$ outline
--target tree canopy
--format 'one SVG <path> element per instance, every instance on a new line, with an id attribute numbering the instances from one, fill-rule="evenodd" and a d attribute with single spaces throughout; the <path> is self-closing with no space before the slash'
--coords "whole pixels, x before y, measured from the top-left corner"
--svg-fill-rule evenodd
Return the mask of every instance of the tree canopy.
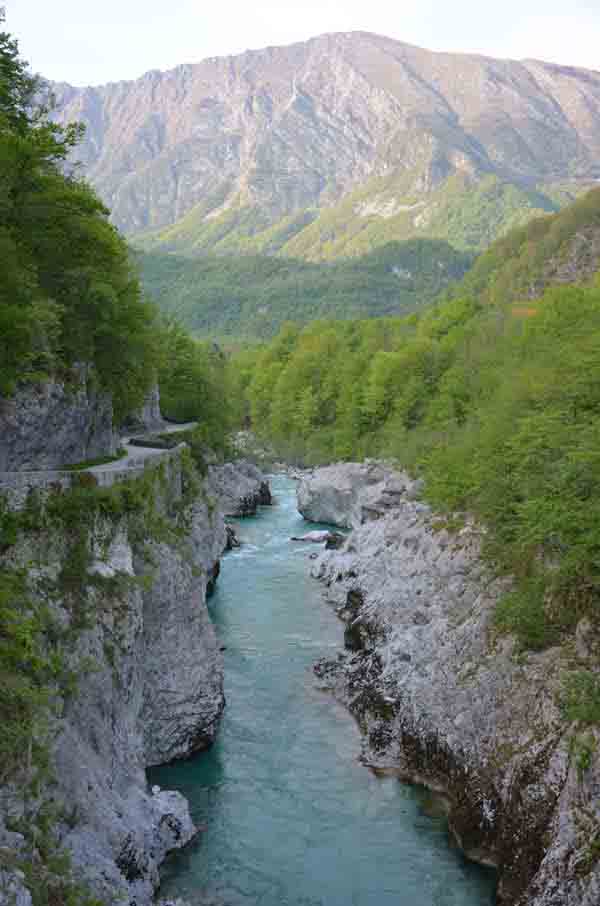
<path id="1" fill-rule="evenodd" d="M 427 494 L 438 510 L 473 512 L 488 528 L 486 549 L 498 567 L 519 577 L 516 592 L 498 611 L 501 624 L 516 631 L 524 644 L 540 648 L 557 640 L 585 614 L 595 614 L 600 598 L 600 288 L 567 286 L 548 290 L 532 311 L 523 312 L 509 304 L 492 305 L 467 297 L 448 300 L 418 316 L 357 322 L 317 322 L 302 328 L 288 324 L 267 347 L 238 354 L 233 366 L 255 431 L 274 444 L 281 455 L 306 464 L 383 455 L 426 477 Z"/>
<path id="2" fill-rule="evenodd" d="M 11 394 L 19 382 L 43 379 L 57 373 L 67 376 L 71 366 L 78 361 L 92 362 L 103 388 L 112 393 L 117 418 L 140 403 L 152 373 L 155 350 L 154 310 L 142 297 L 137 276 L 124 241 L 109 222 L 107 209 L 67 160 L 82 133 L 79 124 L 62 127 L 51 121 L 48 91 L 40 80 L 30 74 L 25 62 L 20 58 L 16 41 L 4 30 L 0 34 L 0 260 L 3 264 L 0 285 L 0 394 Z"/>

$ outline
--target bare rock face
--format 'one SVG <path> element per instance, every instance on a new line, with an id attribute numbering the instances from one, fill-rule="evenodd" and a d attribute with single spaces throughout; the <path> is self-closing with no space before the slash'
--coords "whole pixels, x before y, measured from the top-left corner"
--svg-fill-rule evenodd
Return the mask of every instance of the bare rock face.
<path id="1" fill-rule="evenodd" d="M 425 784 L 446 796 L 452 830 L 469 857 L 499 868 L 499 902 L 511 906 L 590 906 L 600 902 L 600 872 L 594 840 L 600 820 L 600 733 L 586 730 L 586 759 L 576 756 L 582 741 L 578 728 L 565 723 L 557 703 L 563 671 L 573 666 L 571 652 L 558 648 L 538 653 L 517 653 L 512 638 L 496 637 L 492 630 L 495 605 L 508 586 L 507 580 L 494 579 L 480 557 L 481 531 L 468 521 L 459 532 L 451 532 L 425 504 L 411 498 L 411 482 L 406 476 L 385 469 L 377 501 L 358 511 L 357 464 L 320 470 L 305 481 L 304 498 L 314 499 L 329 482 L 328 500 L 346 492 L 346 508 L 335 498 L 337 523 L 355 527 L 341 549 L 322 552 L 311 570 L 325 585 L 325 595 L 346 623 L 346 654 L 316 664 L 316 673 L 357 718 L 364 735 L 363 758 L 371 766 L 394 769 L 403 779 Z M 385 489 L 394 486 L 399 492 L 392 506 L 385 506 Z M 366 466 L 366 493 L 375 494 Z M 580 658 L 589 649 L 580 640 Z"/>
<path id="2" fill-rule="evenodd" d="M 50 469 L 114 454 L 117 440 L 113 431 L 113 413 L 111 399 L 96 389 L 89 368 L 82 366 L 74 372 L 72 384 L 57 382 L 25 387 L 17 391 L 14 397 L 0 400 L 0 471 L 42 470 Z"/>
<path id="3" fill-rule="evenodd" d="M 142 433 L 157 431 L 165 426 L 165 421 L 162 417 L 160 405 L 160 393 L 158 384 L 155 383 L 150 389 L 146 395 L 143 405 L 140 410 L 131 414 L 127 419 L 123 427 L 127 430 Z"/>
<path id="4" fill-rule="evenodd" d="M 0 906 L 32 906 L 32 897 L 25 885 L 25 878 L 22 872 L 9 870 L 5 868 L 0 868 Z M 5 865 L 10 863 L 10 858 L 14 853 L 19 851 L 23 843 L 23 838 L 21 834 L 9 831 L 6 827 L 1 812 L 5 811 L 5 804 L 0 795 L 0 857 Z"/>
<path id="5" fill-rule="evenodd" d="M 167 72 L 150 71 L 137 80 L 86 88 L 54 84 L 60 121 L 81 120 L 86 126 L 85 139 L 77 154 L 120 228 L 134 234 L 174 224 L 194 209 L 194 219 L 207 222 L 226 214 L 234 223 L 241 207 L 254 208 L 251 231 L 295 214 L 281 225 L 288 235 L 311 226 L 315 209 L 330 206 L 372 178 L 378 180 L 371 192 L 355 201 L 355 214 L 362 218 L 410 218 L 416 235 L 435 213 L 427 207 L 427 197 L 450 175 L 471 183 L 491 174 L 532 188 L 543 182 L 597 177 L 600 154 L 600 73 L 535 61 L 507 61 L 466 54 L 436 53 L 371 33 L 356 32 L 323 35 L 288 47 L 273 47 L 181 66 Z"/>
<path id="6" fill-rule="evenodd" d="M 40 793 L 40 805 L 46 796 L 73 819 L 56 827 L 61 843 L 71 852 L 73 864 L 102 901 L 150 906 L 159 881 L 159 866 L 169 851 L 185 845 L 196 833 L 185 798 L 178 793 L 148 788 L 145 767 L 191 755 L 212 743 L 224 705 L 222 659 L 206 606 L 206 586 L 227 541 L 222 513 L 204 485 L 193 498 L 184 496 L 186 480 L 181 457 L 171 454 L 156 466 L 155 504 L 162 531 L 144 525 L 143 536 L 123 519 L 117 524 L 97 519 L 93 526 L 93 561 L 82 579 L 80 605 L 87 614 L 83 627 L 73 633 L 74 639 L 65 650 L 70 666 L 78 675 L 77 692 L 63 702 L 50 758 L 55 781 Z M 44 583 L 59 575 L 69 548 L 61 531 L 22 537 L 8 555 L 11 565 L 34 562 L 36 577 Z M 54 597 L 51 605 L 60 624 L 70 625 L 70 610 Z M 12 873 L 5 881 L 13 886 L 23 906 L 29 906 L 18 876 Z M 2 845 L 3 791 L 0 787 L 0 850 Z M 178 531 L 167 533 L 168 524 Z"/>
<path id="7" fill-rule="evenodd" d="M 141 717 L 144 733 L 145 760 L 147 765 L 162 764 L 206 748 L 214 741 L 224 704 L 221 656 L 205 603 L 208 586 L 213 585 L 220 557 L 228 542 L 220 509 L 212 515 L 206 502 L 198 501 L 195 506 L 187 558 L 174 557 L 171 546 L 157 545 L 152 550 L 152 561 L 158 564 L 157 576 L 150 589 L 143 596 L 145 660 L 144 677 L 144 699 Z M 164 601 L 170 601 L 170 607 L 165 608 Z"/>
<path id="8" fill-rule="evenodd" d="M 209 484 L 214 495 L 218 499 L 220 507 L 226 516 L 234 517 L 241 517 L 256 514 L 259 505 L 270 505 L 272 501 L 269 485 L 262 472 L 252 463 L 246 460 L 238 460 L 234 462 L 209 467 Z"/>

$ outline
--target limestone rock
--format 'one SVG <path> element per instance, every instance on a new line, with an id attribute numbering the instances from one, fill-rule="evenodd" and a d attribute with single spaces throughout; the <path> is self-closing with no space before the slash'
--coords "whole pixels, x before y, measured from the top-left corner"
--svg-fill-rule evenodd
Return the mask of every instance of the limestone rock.
<path id="1" fill-rule="evenodd" d="M 417 497 L 420 489 L 420 482 L 411 480 L 406 474 L 398 473 L 381 463 L 372 460 L 365 463 L 340 463 L 302 474 L 297 491 L 298 510 L 306 519 L 315 522 L 329 523 L 344 528 L 352 528 L 370 519 L 377 518 L 396 504 L 402 496 Z"/>
<path id="2" fill-rule="evenodd" d="M 496 639 L 490 631 L 497 602 L 510 583 L 493 578 L 480 556 L 481 531 L 469 521 L 459 532 L 449 532 L 425 504 L 413 500 L 404 475 L 387 473 L 379 487 L 398 490 L 394 505 L 378 510 L 378 517 L 366 520 L 357 467 L 335 467 L 317 471 L 299 491 L 313 514 L 323 493 L 327 515 L 355 527 L 340 550 L 322 552 L 312 566 L 312 573 L 324 583 L 326 597 L 347 624 L 345 655 L 318 663 L 317 676 L 356 715 L 364 735 L 363 758 L 370 765 L 394 769 L 402 777 L 444 793 L 449 803 L 451 828 L 469 857 L 498 866 L 501 902 L 515 906 L 590 906 L 600 902 L 600 868 L 594 842 L 600 822 L 600 733 L 588 731 L 586 760 L 577 761 L 578 728 L 565 724 L 557 703 L 564 669 L 570 667 L 569 656 L 558 649 L 517 656 L 511 638 Z M 365 495 L 374 491 L 374 480 L 365 466 Z M 579 646 L 588 645 L 584 626 L 580 627 Z"/>
<path id="3" fill-rule="evenodd" d="M 315 530 L 300 536 L 295 536 L 291 537 L 291 541 L 316 543 L 321 544 L 330 540 L 333 534 L 326 530 L 321 531 L 319 530 Z"/>
<path id="4" fill-rule="evenodd" d="M 111 399 L 96 389 L 91 371 L 84 365 L 75 370 L 70 384 L 54 382 L 20 388 L 12 398 L 0 398 L 0 471 L 43 470 L 111 455 L 116 452 L 117 440 L 113 430 L 113 415 Z"/>
<path id="5" fill-rule="evenodd" d="M 195 506 L 189 549 L 186 557 L 174 557 L 172 548 L 161 544 L 152 546 L 151 555 L 156 578 L 150 589 L 143 596 L 145 656 L 144 685 L 145 692 L 141 718 L 144 729 L 146 765 L 160 764 L 189 755 L 210 745 L 214 739 L 224 705 L 222 667 L 217 641 L 205 604 L 208 584 L 216 581 L 218 561 L 226 545 L 226 533 L 220 512 L 212 518 L 206 503 L 198 502 Z"/>
<path id="6" fill-rule="evenodd" d="M 144 433 L 157 431 L 165 427 L 165 421 L 162 416 L 160 405 L 160 393 L 158 384 L 154 383 L 146 395 L 144 402 L 140 410 L 131 414 L 127 419 L 123 428 L 129 432 Z"/>
<path id="7" fill-rule="evenodd" d="M 256 208 L 255 221 L 267 225 L 297 211 L 298 229 L 311 226 L 315 208 L 325 208 L 365 184 L 371 176 L 378 180 L 373 192 L 356 205 L 356 216 L 388 218 L 403 212 L 416 233 L 425 228 L 431 215 L 426 197 L 449 175 L 468 185 L 491 175 L 531 187 L 550 180 L 596 179 L 600 154 L 600 75 L 596 72 L 537 61 L 508 61 L 468 54 L 436 53 L 364 31 L 322 35 L 287 47 L 272 47 L 180 66 L 168 72 L 152 71 L 135 80 L 82 88 L 55 83 L 56 115 L 62 122 L 83 121 L 87 133 L 76 154 L 122 230 L 134 234 L 172 224 L 193 210 L 207 224 L 240 203 Z"/>
<path id="8" fill-rule="evenodd" d="M 246 460 L 241 459 L 231 463 L 209 466 L 209 485 L 221 508 L 225 515 L 231 517 L 241 517 L 255 514 L 259 505 L 270 505 L 272 501 L 269 485 L 261 471 L 252 463 Z"/>
<path id="9" fill-rule="evenodd" d="M 21 872 L 16 872 L 0 871 L 0 906 L 32 906 L 32 900 L 31 895 L 24 885 L 25 878 Z"/>
<path id="10" fill-rule="evenodd" d="M 88 574 L 94 579 L 84 590 L 89 617 L 67 652 L 70 666 L 79 676 L 76 694 L 63 702 L 52 752 L 52 768 L 57 782 L 41 793 L 73 817 L 57 829 L 61 842 L 70 850 L 75 869 L 81 872 L 100 900 L 150 906 L 159 881 L 159 867 L 168 851 L 186 844 L 196 832 L 183 795 L 146 786 L 145 767 L 192 754 L 212 742 L 224 704 L 222 658 L 206 606 L 206 588 L 227 540 L 223 517 L 206 484 L 193 501 L 184 500 L 181 458 L 174 453 L 162 461 L 162 479 L 155 484 L 156 505 L 164 520 L 178 519 L 173 540 L 130 533 L 126 520 L 103 527 L 97 519 L 91 547 L 95 557 Z M 59 531 L 25 539 L 11 552 L 12 562 L 30 562 L 35 557 L 37 575 L 50 578 L 59 573 L 68 548 Z M 68 608 L 53 600 L 56 620 L 67 627 L 70 619 Z M 6 808 L 0 795 L 0 823 Z M 107 545 L 95 539 L 111 538 Z"/>

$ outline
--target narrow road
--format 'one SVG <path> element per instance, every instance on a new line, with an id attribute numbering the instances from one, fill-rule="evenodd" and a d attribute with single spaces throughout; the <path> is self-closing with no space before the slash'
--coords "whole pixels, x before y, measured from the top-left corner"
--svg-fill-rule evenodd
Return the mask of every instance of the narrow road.
<path id="1" fill-rule="evenodd" d="M 129 443 L 133 438 L 146 436 L 142 434 L 126 437 L 122 437 L 120 446 L 126 451 L 126 455 L 113 462 L 91 467 L 82 471 L 93 473 L 125 470 L 138 464 L 146 459 L 167 451 L 161 447 L 153 447 L 139 446 Z M 160 428 L 156 433 L 167 434 L 174 434 L 192 430 L 198 425 L 197 421 L 180 424 L 170 424 Z"/>

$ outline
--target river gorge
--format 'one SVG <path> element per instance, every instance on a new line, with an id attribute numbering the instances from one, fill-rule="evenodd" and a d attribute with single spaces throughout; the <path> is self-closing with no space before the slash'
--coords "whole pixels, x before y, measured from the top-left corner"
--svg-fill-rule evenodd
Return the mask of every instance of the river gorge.
<path id="1" fill-rule="evenodd" d="M 280 474 L 271 481 L 275 504 L 240 523 L 241 547 L 224 557 L 219 584 L 208 605 L 224 652 L 226 709 L 214 748 L 190 760 L 151 770 L 150 783 L 181 791 L 189 801 L 193 819 L 203 832 L 184 850 L 173 854 L 163 868 L 160 897 L 182 897 L 193 906 L 400 906 L 488 906 L 494 902 L 495 873 L 470 863 L 452 843 L 444 817 L 436 816 L 429 795 L 419 788 L 405 785 L 392 776 L 378 776 L 360 762 L 360 733 L 350 713 L 321 689 L 312 669 L 317 659 L 336 656 L 343 646 L 344 626 L 324 600 L 319 584 L 309 576 L 311 544 L 290 542 L 290 537 L 313 527 L 297 513 L 295 482 Z"/>

